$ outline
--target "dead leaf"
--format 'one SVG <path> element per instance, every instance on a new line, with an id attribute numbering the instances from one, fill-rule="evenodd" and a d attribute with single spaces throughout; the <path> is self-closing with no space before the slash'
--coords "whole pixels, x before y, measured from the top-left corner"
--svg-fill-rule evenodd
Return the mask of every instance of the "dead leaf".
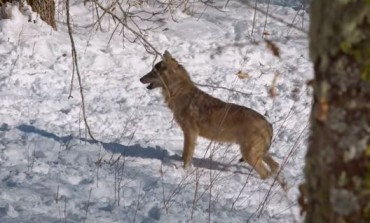
<path id="1" fill-rule="evenodd" d="M 235 74 L 241 79 L 246 79 L 250 78 L 249 74 L 246 72 L 240 70 Z"/>
<path id="2" fill-rule="evenodd" d="M 279 76 L 280 78 L 280 74 L 278 73 L 276 73 L 273 80 L 269 90 L 268 92 L 270 97 L 273 98 L 274 98 L 278 95 L 276 85 L 277 87 L 277 83 Z"/>
<path id="3" fill-rule="evenodd" d="M 267 39 L 265 39 L 266 44 L 268 49 L 270 49 L 274 56 L 281 58 L 280 57 L 280 52 L 279 48 L 276 45 L 276 44 L 271 41 Z"/>

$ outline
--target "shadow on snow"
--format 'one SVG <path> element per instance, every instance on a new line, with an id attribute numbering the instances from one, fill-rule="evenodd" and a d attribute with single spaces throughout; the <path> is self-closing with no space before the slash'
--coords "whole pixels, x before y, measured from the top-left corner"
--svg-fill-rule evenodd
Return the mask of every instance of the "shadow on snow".
<path id="1" fill-rule="evenodd" d="M 169 155 L 168 151 L 162 148 L 158 147 L 147 147 L 145 148 L 138 144 L 132 145 L 124 145 L 119 143 L 113 142 L 94 141 L 81 138 L 82 141 L 85 141 L 91 144 L 98 144 L 102 145 L 104 149 L 113 153 L 118 153 L 122 154 L 127 157 L 136 157 L 148 159 L 156 159 L 162 161 L 164 165 L 175 165 L 170 161 L 177 161 L 182 163 L 182 158 L 179 154 Z M 43 130 L 31 125 L 22 124 L 16 127 L 19 131 L 29 134 L 36 134 L 56 141 L 64 144 L 68 144 L 71 140 L 76 139 L 70 135 L 61 137 L 53 133 Z M 226 171 L 231 167 L 235 167 L 240 166 L 235 164 L 226 164 L 213 160 L 206 158 L 199 158 L 193 157 L 192 164 L 196 167 L 215 170 Z M 237 170 L 233 172 L 239 172 L 241 173 L 246 171 Z M 250 171 L 246 168 L 247 172 Z"/>

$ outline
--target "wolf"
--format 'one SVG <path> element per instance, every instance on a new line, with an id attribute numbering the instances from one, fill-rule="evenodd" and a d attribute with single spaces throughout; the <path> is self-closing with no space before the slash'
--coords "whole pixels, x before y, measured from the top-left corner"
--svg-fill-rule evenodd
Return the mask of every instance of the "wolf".
<path id="1" fill-rule="evenodd" d="M 278 171 L 279 165 L 271 156 L 268 152 L 271 142 L 273 134 L 273 130 L 272 126 L 263 115 L 249 108 L 235 104 L 225 102 L 206 93 L 196 87 L 185 68 L 175 60 L 168 51 L 165 51 L 160 62 L 156 63 L 150 72 L 140 78 L 140 83 L 147 84 L 147 89 L 151 90 L 157 88 L 161 88 L 166 104 L 173 113 L 175 120 L 182 130 L 184 135 L 183 154 L 182 153 L 183 166 L 186 170 L 192 159 L 198 135 L 199 136 L 215 141 L 220 142 L 235 143 L 239 144 L 242 157 L 241 161 L 245 161 L 255 169 L 262 179 L 265 179 Z"/>

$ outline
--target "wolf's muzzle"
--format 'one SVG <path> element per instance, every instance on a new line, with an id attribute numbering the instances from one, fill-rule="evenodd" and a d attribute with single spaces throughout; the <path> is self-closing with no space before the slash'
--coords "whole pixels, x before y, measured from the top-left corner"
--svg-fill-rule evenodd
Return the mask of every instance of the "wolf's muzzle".
<path id="1" fill-rule="evenodd" d="M 144 84 L 149 84 L 146 88 L 150 90 L 154 88 L 154 85 L 148 76 L 150 74 L 148 74 L 144 75 L 141 79 L 140 77 L 140 82 Z"/>

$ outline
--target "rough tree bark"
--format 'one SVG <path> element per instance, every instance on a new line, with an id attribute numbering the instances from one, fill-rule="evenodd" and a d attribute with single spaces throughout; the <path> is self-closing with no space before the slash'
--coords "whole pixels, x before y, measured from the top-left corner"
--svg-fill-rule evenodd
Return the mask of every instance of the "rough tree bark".
<path id="1" fill-rule="evenodd" d="M 27 3 L 31 6 L 32 10 L 40 15 L 41 19 L 47 23 L 49 25 L 55 30 L 57 29 L 55 19 L 55 4 L 54 0 L 27 0 Z M 18 2 L 14 0 L 0 0 L 0 6 L 1 6 L 7 2 L 11 3 L 14 2 Z"/>
<path id="2" fill-rule="evenodd" d="M 39 14 L 42 20 L 46 22 L 49 25 L 55 30 L 57 29 L 55 19 L 55 4 L 54 0 L 27 0 L 27 3 L 31 6 L 32 10 Z"/>
<path id="3" fill-rule="evenodd" d="M 306 213 L 305 223 L 370 223 L 370 217 L 370 0 L 312 0 L 310 10 L 311 21 L 309 34 L 310 42 L 310 56 L 314 65 L 315 77 L 313 82 L 314 96 L 311 118 L 311 133 L 306 160 L 305 172 L 306 182 L 301 188 L 302 196 L 299 202 Z"/>

